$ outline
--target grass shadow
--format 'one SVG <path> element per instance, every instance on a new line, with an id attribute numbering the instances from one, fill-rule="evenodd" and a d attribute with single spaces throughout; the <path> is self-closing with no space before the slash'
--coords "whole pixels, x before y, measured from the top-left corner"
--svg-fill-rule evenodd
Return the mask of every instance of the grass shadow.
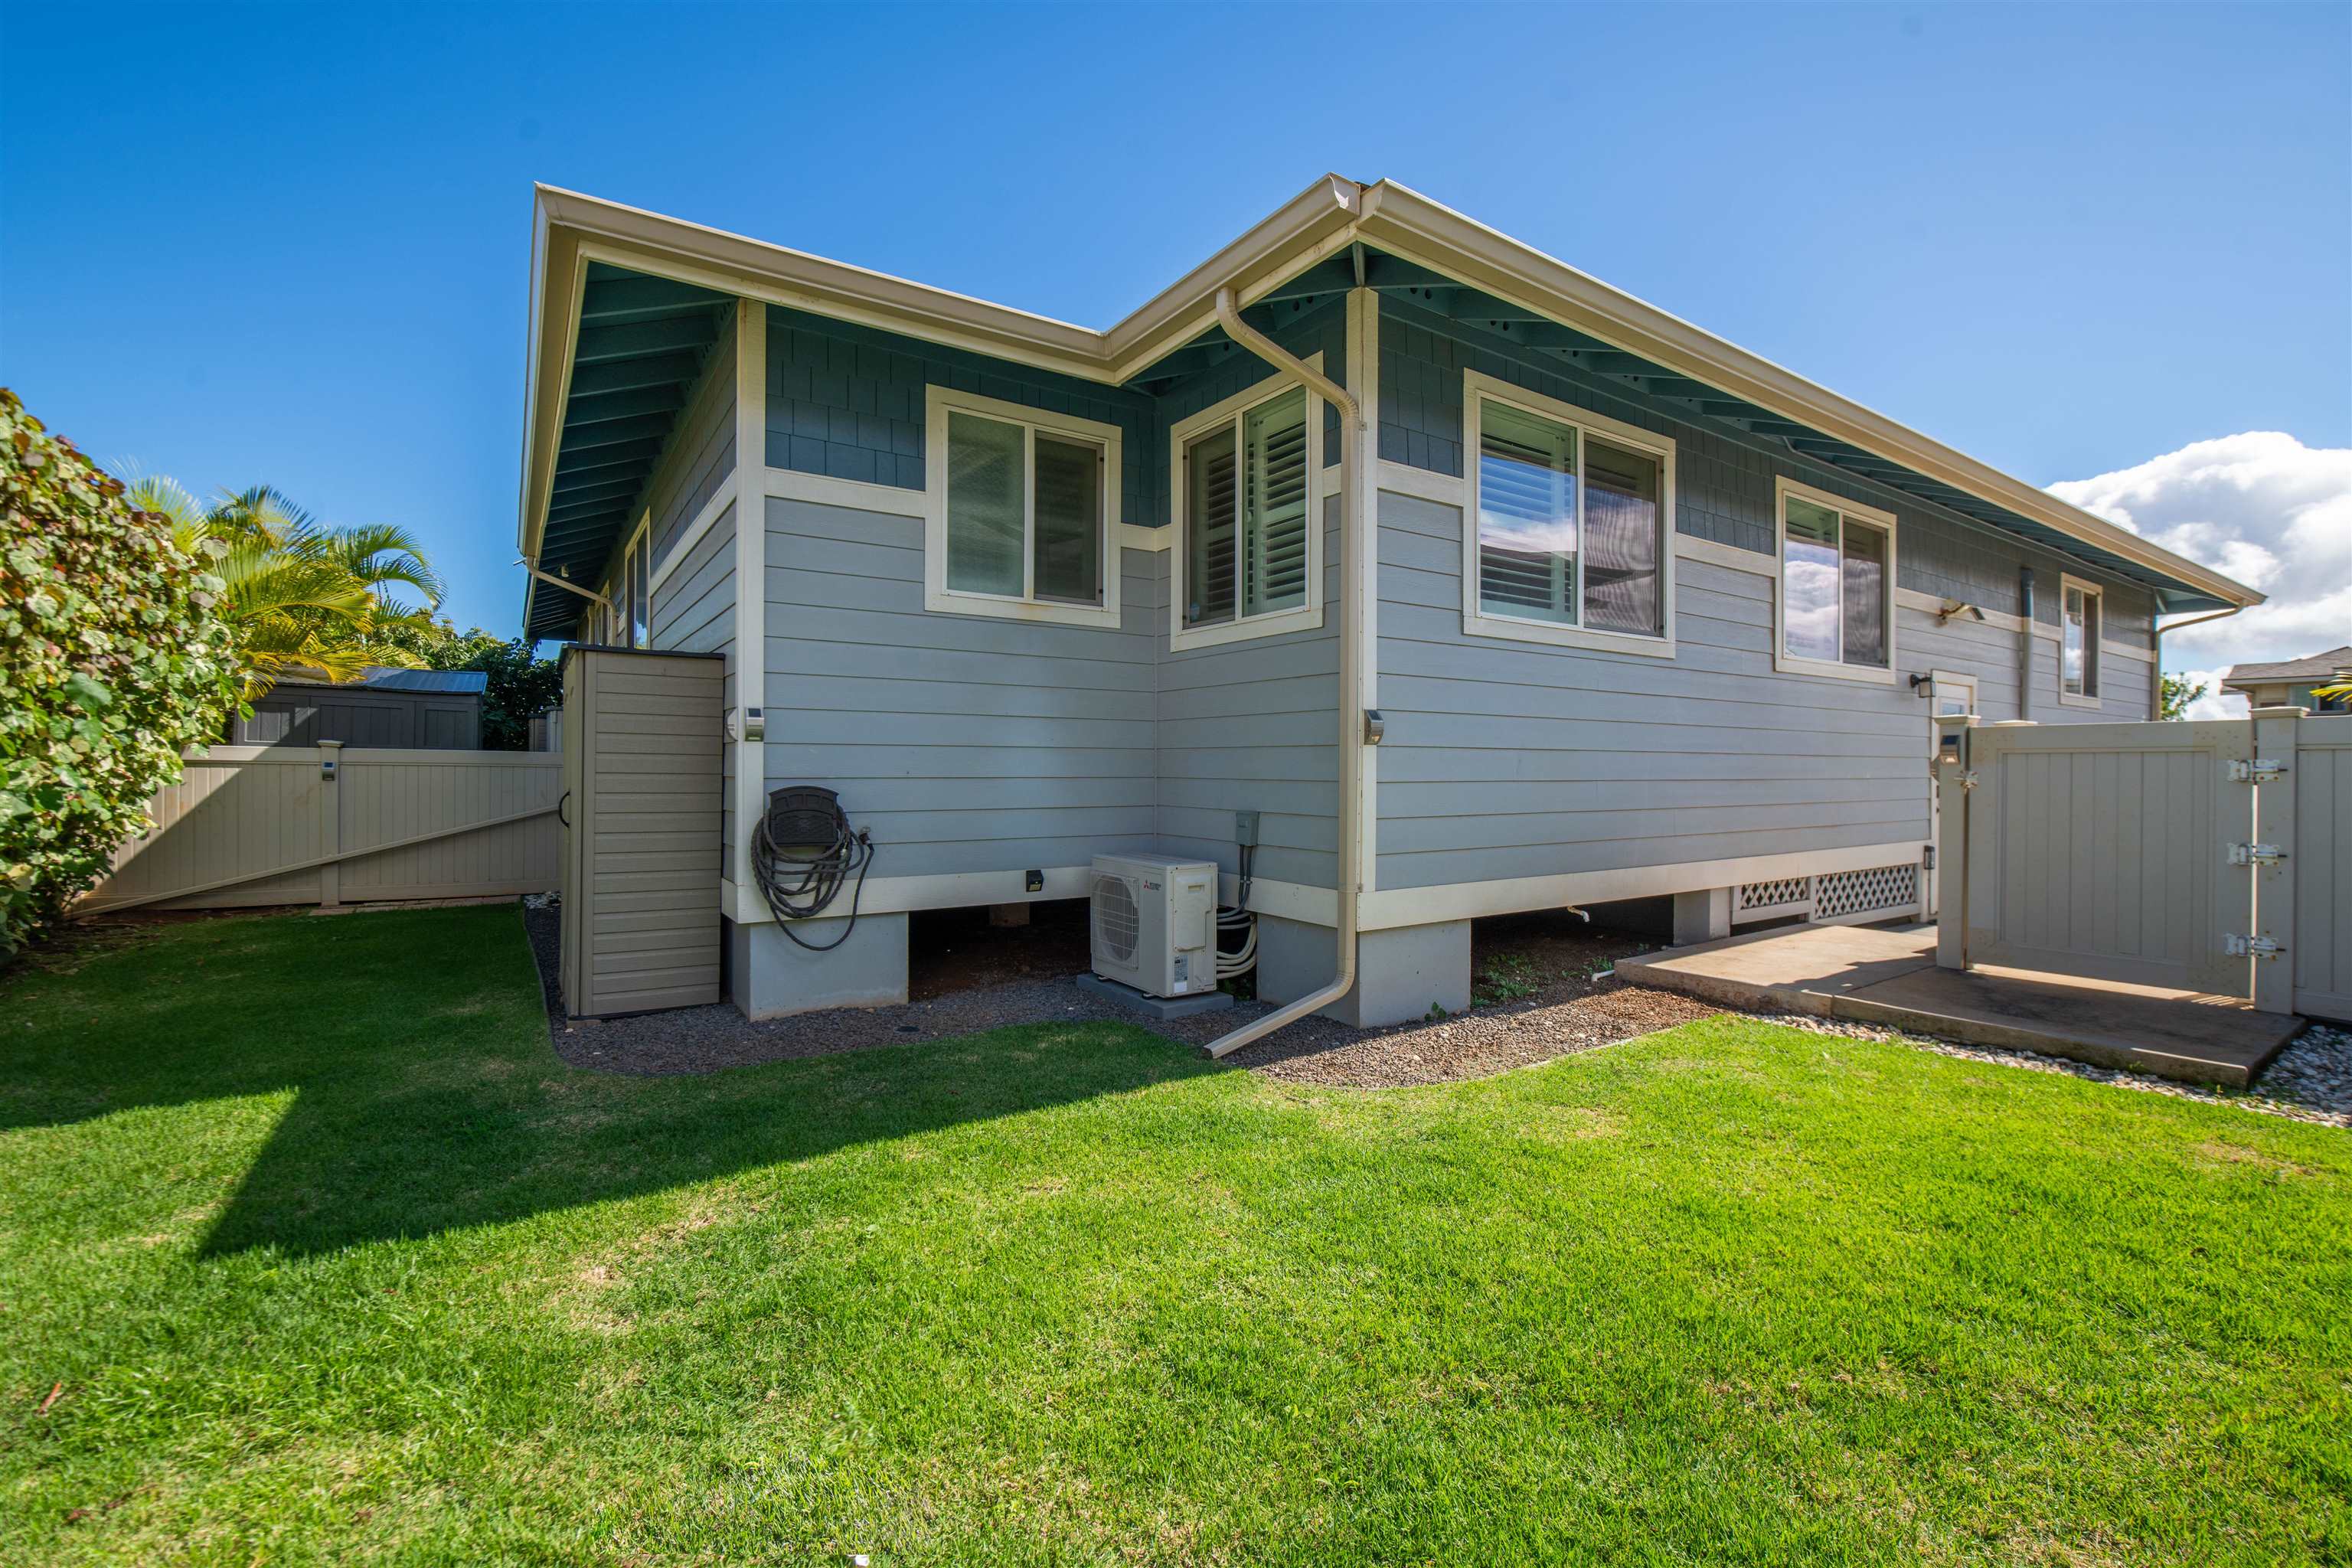
<path id="1" fill-rule="evenodd" d="M 0 988 L 0 1129 L 68 1124 L 129 1110 L 291 1090 L 292 1101 L 207 1237 L 203 1253 L 215 1257 L 266 1247 L 300 1257 L 369 1241 L 408 1238 L 656 1191 L 771 1163 L 800 1162 L 845 1146 L 1076 1102 L 1223 1069 L 1180 1046 L 1131 1026 L 1097 1022 L 1040 1025 L 682 1078 L 625 1078 L 570 1068 L 552 1053 L 518 909 L 507 906 L 319 919 L 281 917 L 156 928 L 58 972 L 20 965 Z"/>

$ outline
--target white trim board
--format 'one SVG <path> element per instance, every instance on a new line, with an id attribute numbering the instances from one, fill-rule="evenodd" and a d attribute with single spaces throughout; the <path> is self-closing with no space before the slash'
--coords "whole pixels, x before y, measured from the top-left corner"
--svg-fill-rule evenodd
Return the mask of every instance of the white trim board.
<path id="1" fill-rule="evenodd" d="M 1344 349 L 1347 390 L 1357 405 L 1361 429 L 1349 429 L 1343 414 L 1340 423 L 1340 554 L 1344 568 L 1343 591 L 1354 595 L 1357 617 L 1356 674 L 1360 707 L 1370 712 L 1380 708 L 1380 529 L 1378 437 L 1381 374 L 1379 297 L 1373 290 L 1358 286 L 1347 294 Z M 1351 818 L 1356 827 L 1355 865 L 1339 868 L 1336 875 L 1349 878 L 1360 895 L 1376 888 L 1378 872 L 1380 747 L 1358 743 L 1351 753 L 1357 772 Z"/>
<path id="2" fill-rule="evenodd" d="M 931 384 L 926 386 L 926 416 L 924 584 L 926 611 L 1020 622 L 1118 629 L 1121 616 L 1118 542 L 1124 520 L 1121 513 L 1123 432 L 1115 426 Z M 949 583 L 950 458 L 950 420 L 958 414 L 1021 431 L 1021 498 L 1024 526 L 1021 547 L 1022 594 L 1000 595 L 954 587 Z M 1040 435 L 1056 438 L 1064 446 L 1093 449 L 1097 458 L 1097 600 L 1093 603 L 1061 602 L 1036 596 L 1036 444 Z"/>
<path id="3" fill-rule="evenodd" d="M 1044 868 L 1042 890 L 1027 891 L 1024 869 L 875 878 L 866 883 L 857 902 L 862 915 L 1087 898 L 1091 891 L 1091 864 Z M 1337 902 L 1333 889 L 1257 878 L 1253 879 L 1251 911 L 1328 926 L 1335 924 Z M 774 917 L 754 886 L 739 886 L 723 878 L 719 882 L 719 910 L 741 924 L 772 923 Z M 1219 900 L 1229 902 L 1239 891 L 1236 876 L 1221 872 Z M 846 892 L 826 918 L 847 913 Z"/>
<path id="4" fill-rule="evenodd" d="M 695 518 L 672 543 L 670 549 L 650 574 L 647 592 L 649 596 L 659 590 L 727 509 L 739 501 L 734 472 L 723 478 Z"/>
<path id="5" fill-rule="evenodd" d="M 1473 370 L 1463 371 L 1463 443 L 1465 468 L 1464 519 L 1461 533 L 1461 629 L 1465 637 L 1585 649 L 1672 660 L 1676 646 L 1675 474 L 1677 448 L 1674 440 Z M 1486 511 L 1481 498 L 1484 408 L 1489 402 L 1572 432 L 1573 547 L 1561 597 L 1576 620 L 1567 625 L 1489 609 L 1485 601 L 1480 519 Z M 1657 463 L 1660 490 L 1651 524 L 1657 549 L 1659 631 L 1655 634 L 1605 631 L 1590 627 L 1585 574 L 1591 552 L 1586 514 L 1591 485 L 1591 445 L 1595 438 Z"/>
<path id="6" fill-rule="evenodd" d="M 1166 634 L 1169 652 L 1182 652 L 1319 628 L 1325 626 L 1325 504 L 1340 477 L 1325 467 L 1324 401 L 1311 387 L 1278 373 L 1171 425 L 1167 434 L 1171 547 Z M 1223 426 L 1234 426 L 1236 468 L 1247 460 L 1239 428 L 1248 409 L 1289 395 L 1295 389 L 1303 395 L 1307 476 L 1304 601 L 1299 605 L 1243 617 L 1240 585 L 1236 580 L 1233 620 L 1197 626 L 1184 625 L 1187 554 L 1183 534 L 1186 491 L 1185 462 L 1188 445 Z M 1237 566 L 1244 545 L 1243 518 L 1234 519 L 1234 545 Z M 1324 357 L 1319 352 L 1303 360 L 1311 370 L 1321 371 Z M 1235 494 L 1244 489 L 1237 473 Z"/>
<path id="7" fill-rule="evenodd" d="M 1895 685 L 1901 661 L 1897 580 L 1899 573 L 1897 520 L 1891 512 L 1853 501 L 1779 474 L 1775 479 L 1771 644 L 1774 669 L 1779 673 L 1873 684 Z M 1882 666 L 1859 665 L 1790 653 L 1788 645 L 1787 605 L 1789 504 L 1792 500 L 1838 514 L 1840 521 L 1840 641 L 1843 649 L 1843 532 L 1846 520 L 1857 521 L 1866 531 L 1874 530 L 1884 536 L 1885 663 Z"/>
<path id="8" fill-rule="evenodd" d="M 2098 584 L 2062 572 L 2059 591 L 2060 626 L 2055 629 L 2059 647 L 2055 665 L 2056 697 L 2060 705 L 2096 710 L 2102 706 L 2105 685 L 2104 649 L 2106 623 L 2104 587 Z M 2086 658 L 2090 667 L 2084 693 L 2070 693 L 2065 687 L 2063 651 L 2065 596 L 2070 593 L 2081 593 L 2085 602 L 2085 621 L 2095 620 L 2095 626 L 2086 637 Z"/>
<path id="9" fill-rule="evenodd" d="M 764 710 L 767 667 L 766 526 L 760 479 L 766 468 L 751 461 L 753 453 L 764 459 L 766 416 L 766 311 L 740 300 L 736 312 L 736 470 L 730 488 L 738 497 L 738 516 L 734 534 L 734 628 L 725 649 L 735 681 L 734 706 L 743 710 Z M 727 742 L 734 747 L 732 788 L 735 811 L 735 841 L 723 871 L 743 886 L 752 886 L 752 828 L 766 807 L 765 741 Z"/>
<path id="10" fill-rule="evenodd" d="M 1410 889 L 1382 889 L 1365 894 L 1360 921 L 1363 930 L 1385 929 L 1739 885 L 1746 883 L 1917 862 L 1925 839 L 1910 839 L 1836 850 L 1800 851 L 1738 858 Z"/>
<path id="11" fill-rule="evenodd" d="M 1378 489 L 1384 491 L 1419 499 L 1461 510 L 1466 509 L 1468 489 L 1466 481 L 1461 477 L 1443 474 L 1383 458 L 1379 462 Z"/>
<path id="12" fill-rule="evenodd" d="M 1390 929 L 1777 879 L 1917 862 L 1926 840 L 1914 838 L 1864 847 L 1409 889 L 1369 889 L 1362 895 L 1361 929 Z M 1090 864 L 1045 868 L 1043 890 L 1025 891 L 1025 873 L 1020 869 L 873 879 L 865 885 L 859 910 L 877 914 L 1087 897 L 1090 889 Z M 1251 910 L 1325 927 L 1337 923 L 1337 895 L 1332 889 L 1260 879 L 1254 879 Z M 748 924 L 773 920 L 754 888 L 739 888 L 720 879 L 721 910 L 734 894 L 733 918 Z M 1221 875 L 1220 898 L 1229 900 L 1238 891 L 1235 877 Z"/>
<path id="13" fill-rule="evenodd" d="M 926 517 L 928 509 L 925 490 L 810 474 L 797 470 L 766 467 L 762 485 L 764 497 L 920 519 Z"/>

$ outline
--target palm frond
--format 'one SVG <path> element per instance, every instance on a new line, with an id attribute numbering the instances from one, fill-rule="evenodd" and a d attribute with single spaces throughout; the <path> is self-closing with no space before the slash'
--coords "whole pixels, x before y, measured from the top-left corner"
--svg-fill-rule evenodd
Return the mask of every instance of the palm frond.
<path id="1" fill-rule="evenodd" d="M 397 584 L 413 588 L 425 596 L 426 609 L 437 608 L 446 590 L 444 582 L 425 559 L 421 544 L 410 531 L 394 525 L 373 524 L 326 531 L 320 536 L 331 554 L 357 578 L 370 586 L 396 614 L 407 611 L 384 596 L 385 588 Z"/>
<path id="2" fill-rule="evenodd" d="M 176 536 L 181 534 L 184 549 L 202 528 L 205 510 L 184 486 L 166 475 L 141 476 L 129 486 L 124 497 L 133 509 L 160 514 L 171 520 Z"/>

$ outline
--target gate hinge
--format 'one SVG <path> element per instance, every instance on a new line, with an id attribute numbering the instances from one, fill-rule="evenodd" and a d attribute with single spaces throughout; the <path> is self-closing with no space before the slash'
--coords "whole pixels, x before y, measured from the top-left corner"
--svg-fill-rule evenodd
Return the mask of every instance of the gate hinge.
<path id="1" fill-rule="evenodd" d="M 2286 950 L 2272 938 L 2231 933 L 2226 940 L 2226 950 L 2229 956 L 2276 959 Z"/>
<path id="2" fill-rule="evenodd" d="M 2259 758 L 2231 760 L 2228 764 L 2228 779 L 2233 783 L 2263 783 L 2275 781 L 2286 772 L 2285 764 L 2276 760 Z"/>
<path id="3" fill-rule="evenodd" d="M 2259 843 L 2235 843 L 2229 846 L 2228 863 L 2233 866 L 2255 867 L 2274 866 L 2286 858 L 2277 846 Z"/>

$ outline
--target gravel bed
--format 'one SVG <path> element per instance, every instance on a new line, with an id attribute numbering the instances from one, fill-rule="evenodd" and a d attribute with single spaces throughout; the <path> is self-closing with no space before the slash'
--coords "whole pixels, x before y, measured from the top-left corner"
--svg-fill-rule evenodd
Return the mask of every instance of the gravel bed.
<path id="1" fill-rule="evenodd" d="M 1306 1019 L 1226 1058 L 1229 1064 L 1287 1081 L 1363 1088 L 1399 1087 L 1481 1077 L 1645 1034 L 1721 1010 L 1688 998 L 1592 975 L 1645 945 L 1635 939 L 1592 934 L 1532 936 L 1506 925 L 1480 954 L 1481 973 L 1514 996 L 1471 1012 L 1368 1031 L 1322 1018 Z M 542 982 L 553 1047 L 567 1064 L 593 1070 L 649 1076 L 687 1074 L 966 1035 L 1011 1025 L 1098 1019 L 1137 1025 L 1187 1045 L 1202 1045 L 1274 1009 L 1266 1003 L 1243 1002 L 1231 1010 L 1163 1023 L 1151 1022 L 1078 988 L 1073 976 L 1009 982 L 882 1008 L 843 1008 L 754 1024 L 726 1004 L 591 1022 L 565 1021 L 558 991 L 558 914 L 535 900 L 526 905 L 525 922 Z"/>
<path id="2" fill-rule="evenodd" d="M 1615 961 L 1653 945 L 1619 932 L 1561 929 L 1556 916 L 1480 921 L 1474 961 L 1480 990 L 1474 1011 L 1365 1031 L 1318 1016 L 1300 1021 L 1225 1059 L 1277 1080 L 1370 1089 L 1473 1079 L 1557 1058 L 1729 1010 L 1673 993 L 1622 984 L 1608 973 Z M 550 900 L 526 900 L 525 923 L 542 979 L 553 1048 L 565 1062 L 584 1069 L 647 1076 L 688 1074 L 971 1034 L 1011 1025 L 1103 1020 L 1135 1025 L 1198 1047 L 1273 1009 L 1269 1004 L 1244 1002 L 1224 1012 L 1157 1024 L 1077 988 L 1072 976 L 1018 979 L 877 1009 L 837 1009 L 753 1024 L 727 1004 L 592 1022 L 565 1022 L 557 990 L 558 916 Z M 2213 1089 L 2029 1052 L 1987 1048 L 1804 1014 L 1759 1013 L 1752 1016 L 1811 1032 L 1901 1043 L 1936 1054 L 2085 1079 L 2116 1087 L 2215 1103 L 2331 1126 L 2352 1128 L 2352 1028 L 2313 1024 L 2289 1044 L 2251 1092 Z"/>

